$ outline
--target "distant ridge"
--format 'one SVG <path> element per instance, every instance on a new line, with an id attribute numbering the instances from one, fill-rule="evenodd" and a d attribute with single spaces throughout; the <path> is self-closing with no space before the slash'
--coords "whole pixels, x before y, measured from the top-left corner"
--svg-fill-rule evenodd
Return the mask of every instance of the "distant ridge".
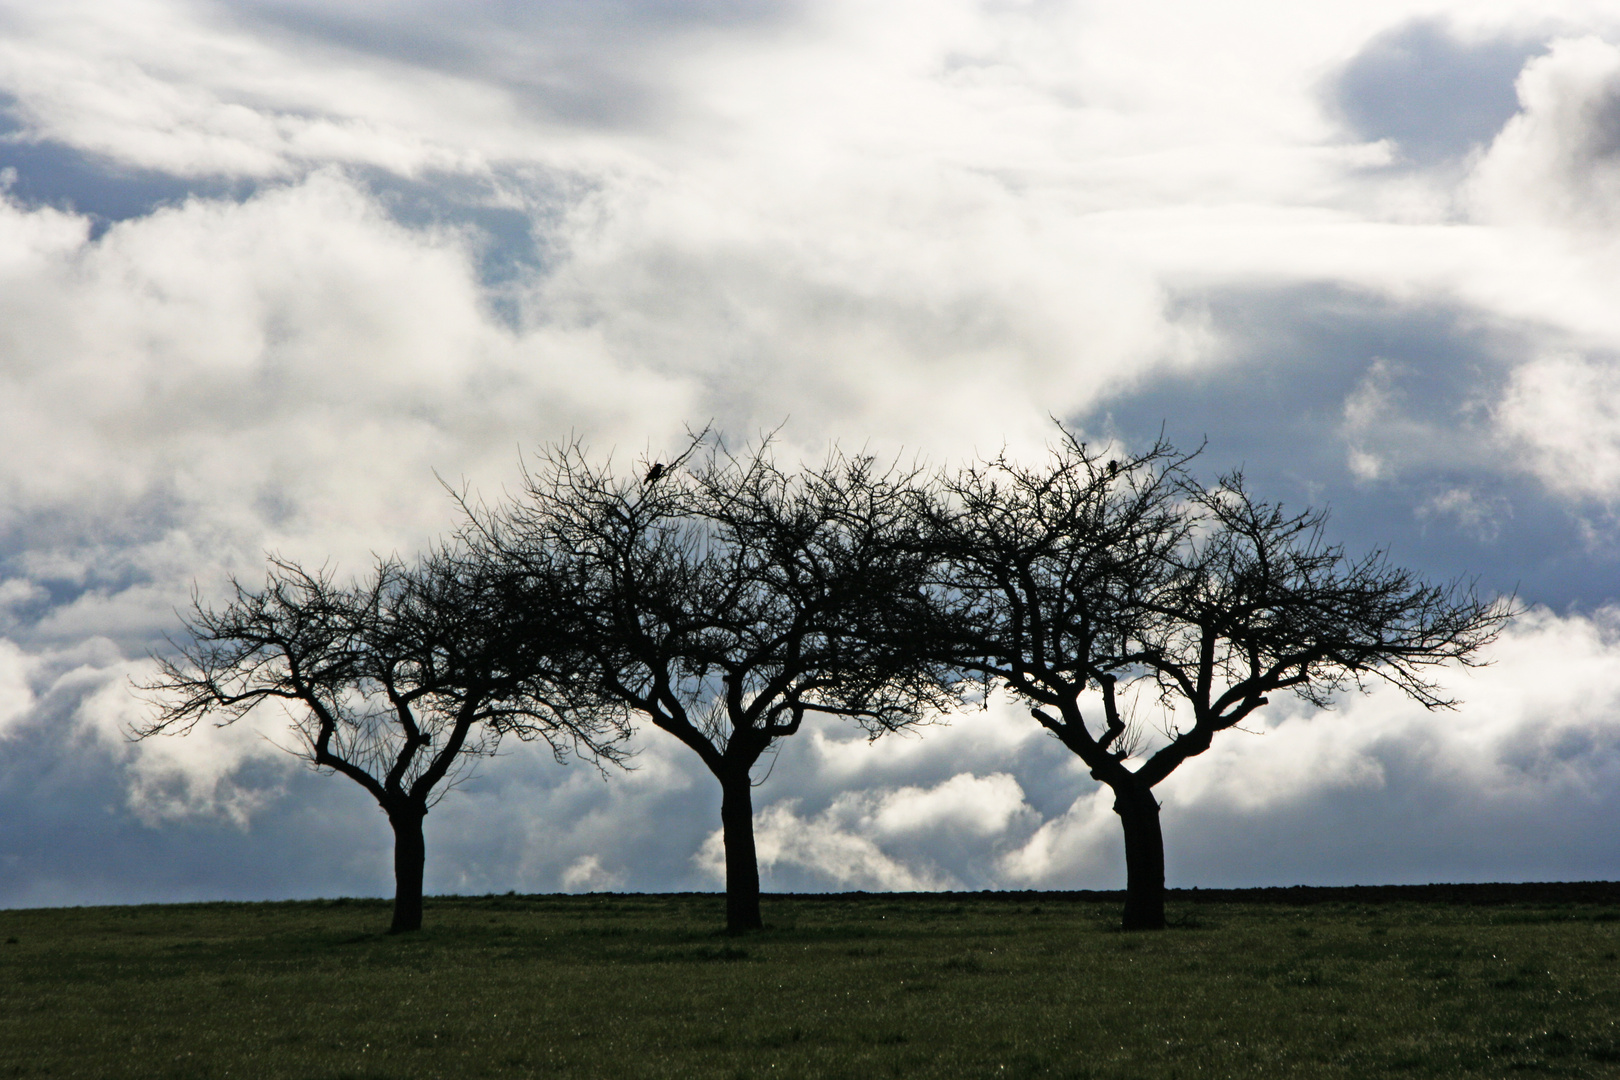
<path id="1" fill-rule="evenodd" d="M 1393 902 L 1432 902 L 1475 905 L 1492 905 L 1526 903 L 1620 903 L 1620 882 L 1589 881 L 1583 882 L 1485 883 L 1442 883 L 1418 885 L 1390 885 L 1323 887 L 1298 886 L 1243 889 L 1171 889 L 1171 896 L 1180 901 L 1245 902 L 1299 904 L 1334 902 L 1382 903 Z"/>
<path id="2" fill-rule="evenodd" d="M 1299 886 L 1228 889 L 1167 889 L 1167 898 L 1178 903 L 1270 903 L 1294 905 L 1347 902 L 1358 903 L 1418 902 L 1472 905 L 1493 905 L 1531 903 L 1575 903 L 1620 904 L 1620 881 L 1590 881 L 1578 882 L 1486 883 L 1444 883 L 1413 885 Z M 886 893 L 881 892 L 772 894 L 766 896 L 864 897 L 905 896 L 908 900 L 934 898 L 944 901 L 969 899 L 1014 902 L 1120 902 L 1125 892 L 1088 890 L 1018 891 L 989 890 L 972 892 Z"/>
<path id="3" fill-rule="evenodd" d="M 1174 903 L 1241 903 L 1303 906 L 1327 903 L 1429 903 L 1468 906 L 1527 904 L 1575 904 L 1620 905 L 1620 881 L 1485 883 L 1441 883 L 1412 885 L 1298 886 L 1227 889 L 1184 888 L 1167 890 L 1167 898 Z M 880 891 L 813 892 L 763 892 L 762 898 L 770 900 L 848 900 L 871 904 L 892 900 L 910 903 L 961 903 L 965 901 L 1018 904 L 1120 903 L 1125 895 L 1123 890 L 986 890 L 926 892 Z M 512 904 L 543 900 L 629 900 L 720 899 L 721 892 L 629 892 L 523 893 L 513 892 L 484 894 L 428 893 L 427 900 L 437 903 L 496 901 Z M 0 902 L 0 912 L 58 909 L 285 905 L 340 906 L 352 904 L 386 906 L 390 901 L 372 896 L 259 900 L 138 901 L 134 903 L 9 907 Z"/>

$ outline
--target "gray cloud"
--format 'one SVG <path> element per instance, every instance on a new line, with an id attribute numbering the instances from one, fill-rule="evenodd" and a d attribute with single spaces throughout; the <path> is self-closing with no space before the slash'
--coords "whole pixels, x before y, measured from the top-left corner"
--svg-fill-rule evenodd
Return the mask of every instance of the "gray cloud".
<path id="1" fill-rule="evenodd" d="M 1478 164 L 1471 191 L 1477 214 L 1483 219 L 1569 228 L 1589 244 L 1595 240 L 1591 227 L 1615 223 L 1615 195 L 1620 185 L 1620 48 L 1595 34 L 1559 38 L 1551 43 L 1548 53 L 1528 64 L 1517 86 L 1521 109 Z"/>
<path id="2" fill-rule="evenodd" d="M 1592 546 L 1586 513 L 1528 471 L 1523 443 L 1503 436 L 1495 409 L 1520 369 L 1547 344 L 1544 328 L 1508 325 L 1472 310 L 1429 301 L 1411 304 L 1328 286 L 1302 286 L 1279 289 L 1234 289 L 1182 296 L 1178 302 L 1204 311 L 1225 359 L 1222 364 L 1183 373 L 1169 372 L 1081 417 L 1086 426 L 1118 433 L 1139 446 L 1163 428 L 1172 441 L 1191 447 L 1207 437 L 1206 473 L 1241 463 L 1261 490 L 1294 506 L 1327 504 L 1333 511 L 1331 534 L 1355 552 L 1387 546 L 1398 562 L 1418 566 L 1439 577 L 1477 576 L 1486 590 L 1515 591 L 1529 602 L 1590 607 L 1620 599 L 1620 565 L 1612 548 Z"/>
<path id="3" fill-rule="evenodd" d="M 640 128 L 667 121 L 680 104 L 671 93 L 668 66 L 681 49 L 701 46 L 704 34 L 777 32 L 801 18 L 801 4 L 773 0 L 639 0 L 449 3 L 444 0 L 402 0 L 358 10 L 303 0 L 226 0 L 220 7 L 260 28 L 276 28 L 310 42 L 501 86 L 538 114 L 570 123 L 609 128 Z"/>
<path id="4" fill-rule="evenodd" d="M 595 186 L 588 179 L 533 167 L 503 167 L 476 175 L 435 172 L 412 178 L 375 167 L 360 166 L 345 170 L 347 178 L 373 195 L 381 209 L 398 223 L 417 230 L 438 229 L 463 233 L 476 262 L 481 282 L 495 291 L 551 270 L 560 255 L 552 246 L 564 215 Z M 0 189 L 21 207 L 51 207 L 90 218 L 89 238 L 96 241 L 113 223 L 145 217 L 193 198 L 242 202 L 278 185 L 251 179 L 178 178 L 160 171 L 134 167 L 56 141 L 31 139 L 22 125 L 14 121 L 0 124 Z M 512 320 L 516 313 L 509 302 L 504 314 Z"/>
<path id="5" fill-rule="evenodd" d="M 91 718 L 110 693 L 126 698 L 125 671 L 110 643 L 90 643 L 64 653 L 31 656 L 28 673 L 39 694 L 27 714 L 0 733 L 0 902 L 10 906 L 305 895 L 378 891 L 382 876 L 352 873 L 357 847 L 374 846 L 386 856 L 386 823 L 374 838 L 335 796 L 339 793 L 313 776 L 290 775 L 275 759 L 247 759 L 229 772 L 227 797 L 244 798 L 286 816 L 283 822 L 207 812 L 165 819 L 162 829 L 143 819 L 130 797 L 137 789 L 153 799 L 186 798 L 187 773 L 171 770 L 140 777 L 140 760 L 116 728 Z M 305 841 L 320 850 L 311 861 L 296 854 Z"/>
<path id="6" fill-rule="evenodd" d="M 524 447 L 579 431 L 599 453 L 641 454 L 710 416 L 739 437 L 782 422 L 785 452 L 817 456 L 829 439 L 953 460 L 976 449 L 1036 453 L 1056 412 L 1098 437 L 1208 439 L 1207 472 L 1242 463 L 1267 496 L 1334 506 L 1333 537 L 1442 577 L 1467 572 L 1545 605 L 1455 717 L 1431 718 L 1384 696 L 1321 718 L 1281 710 L 1263 736 L 1231 736 L 1166 791 L 1172 878 L 1186 884 L 1620 873 L 1595 826 L 1613 806 L 1616 643 L 1606 604 L 1620 594 L 1608 488 L 1565 484 L 1583 455 L 1613 456 L 1614 230 L 1597 187 L 1565 166 L 1602 147 L 1617 54 L 1596 38 L 1556 46 L 1525 69 L 1523 107 L 1462 187 L 1467 149 L 1492 136 L 1528 43 L 1488 28 L 1456 36 L 1403 10 L 1328 90 L 1362 139 L 1389 138 L 1428 172 L 1378 168 L 1322 119 L 1320 75 L 1365 13 L 1180 5 L 1154 11 L 1057 5 L 486 4 L 260 2 L 44 5 L 0 2 L 11 187 L 0 225 L 0 904 L 387 891 L 387 828 L 354 785 L 296 770 L 250 728 L 129 746 L 127 677 L 173 625 L 193 581 L 213 596 L 227 570 L 256 578 L 266 549 L 353 570 L 374 550 L 413 552 L 455 518 L 432 470 L 498 498 Z M 1016 709 L 997 706 L 911 738 L 866 742 L 833 726 L 789 739 L 757 796 L 773 888 L 1117 885 L 1118 825 L 1075 760 Z M 709 888 L 718 792 L 687 752 L 649 733 L 636 772 L 605 782 L 515 745 L 429 816 L 430 890 Z"/>
<path id="7" fill-rule="evenodd" d="M 1450 680 L 1467 704 L 1459 714 L 1431 716 L 1386 690 L 1318 715 L 1279 700 L 1258 719 L 1259 734 L 1227 733 L 1209 753 L 1188 763 L 1163 790 L 1171 881 L 1181 885 L 1366 882 L 1514 877 L 1608 877 L 1620 872 L 1620 847 L 1604 827 L 1620 791 L 1616 612 L 1588 619 L 1536 613 L 1495 652 L 1496 666 Z M 365 793 L 338 777 L 311 775 L 261 741 L 253 722 L 210 748 L 208 733 L 129 746 L 119 724 L 131 714 L 114 652 L 62 654 L 34 672 L 40 702 L 0 737 L 0 904 L 375 894 L 387 892 L 389 836 Z M 755 793 L 767 889 L 787 890 L 866 888 L 1114 887 L 1119 881 L 1119 827 L 1098 784 L 1015 706 L 999 704 L 909 737 L 866 738 L 830 722 L 791 738 Z M 633 771 L 606 779 L 515 743 L 436 807 L 428 819 L 429 891 L 470 893 L 595 888 L 663 890 L 716 888 L 717 790 L 687 750 L 649 731 Z"/>

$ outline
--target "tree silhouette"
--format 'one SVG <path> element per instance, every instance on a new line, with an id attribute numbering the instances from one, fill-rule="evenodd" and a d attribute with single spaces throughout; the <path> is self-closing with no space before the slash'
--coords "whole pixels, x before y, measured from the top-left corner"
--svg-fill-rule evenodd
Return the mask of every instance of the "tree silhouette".
<path id="1" fill-rule="evenodd" d="M 916 723 L 953 698 L 948 668 L 920 659 L 897 628 L 913 617 L 906 605 L 919 603 L 931 559 L 920 543 L 921 498 L 910 474 L 877 468 L 871 457 L 833 454 L 821 468 L 788 472 L 777 467 L 768 443 L 743 456 L 730 455 L 718 441 L 700 433 L 680 455 L 640 476 L 616 477 L 610 465 L 593 465 L 577 443 L 543 451 L 517 502 L 493 512 L 475 511 L 469 537 L 516 582 L 533 563 L 547 581 L 556 558 L 570 584 L 571 614 L 564 621 L 581 658 L 579 690 L 591 701 L 612 699 L 693 750 L 719 783 L 726 868 L 726 925 L 734 933 L 762 926 L 752 812 L 753 770 L 777 741 L 798 732 L 807 713 L 850 719 L 876 735 Z M 528 603 L 521 585 L 509 597 L 518 606 Z"/>
<path id="2" fill-rule="evenodd" d="M 944 482 L 934 510 L 934 542 L 943 562 L 933 593 L 934 653 L 1023 698 L 1036 718 L 1112 789 L 1124 832 L 1127 869 L 1126 929 L 1164 926 L 1164 854 L 1156 785 L 1282 690 L 1325 708 L 1339 692 L 1381 678 L 1431 709 L 1452 706 L 1428 673 L 1448 661 L 1471 665 L 1511 614 L 1511 601 L 1482 599 L 1458 583 L 1434 586 L 1389 563 L 1381 551 L 1355 561 L 1322 539 L 1323 511 L 1288 512 L 1252 497 L 1237 473 L 1207 490 L 1189 479 L 1186 457 L 1163 442 L 1138 455 L 1106 460 L 1065 430 L 1045 467 L 1025 467 L 1003 457 L 965 469 Z M 1149 691 L 1187 723 L 1166 732 L 1164 744 L 1141 757 L 1122 700 L 1132 688 Z"/>
<path id="3" fill-rule="evenodd" d="M 617 760 L 619 731 L 610 711 L 590 707 L 589 698 L 571 685 L 573 664 L 530 573 L 530 606 L 519 610 L 504 602 L 507 583 L 495 576 L 498 566 L 441 549 L 411 569 L 394 559 L 380 559 L 367 580 L 339 585 L 327 570 L 310 572 L 290 560 L 272 558 L 263 589 L 251 589 L 233 580 L 234 598 L 218 610 L 196 599 L 185 627 L 190 640 L 159 660 L 159 676 L 141 687 L 157 707 L 155 717 L 132 732 L 137 738 L 187 732 L 205 718 L 229 725 L 266 703 L 284 703 L 297 745 L 289 748 L 318 770 L 330 769 L 356 782 L 376 799 L 394 831 L 395 898 L 391 933 L 417 930 L 421 924 L 425 850 L 423 822 L 428 810 L 507 734 L 547 741 L 558 760 L 576 750 L 600 760 Z"/>

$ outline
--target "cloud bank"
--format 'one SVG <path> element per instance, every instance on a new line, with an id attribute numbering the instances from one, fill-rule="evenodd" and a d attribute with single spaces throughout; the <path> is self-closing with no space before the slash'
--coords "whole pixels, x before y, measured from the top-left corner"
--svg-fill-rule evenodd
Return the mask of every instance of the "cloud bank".
<path id="1" fill-rule="evenodd" d="M 413 554 L 456 521 L 443 481 L 498 499 L 535 445 L 576 435 L 622 460 L 656 452 L 707 419 L 738 439 L 780 425 L 787 452 L 818 456 L 830 440 L 947 462 L 981 450 L 1038 455 L 1056 415 L 1098 439 L 1204 441 L 1209 472 L 1241 464 L 1266 496 L 1335 506 L 1334 536 L 1444 579 L 1466 573 L 1532 607 L 1480 671 L 1458 676 L 1459 711 L 1433 716 L 1380 692 L 1317 715 L 1277 702 L 1252 734 L 1233 733 L 1163 786 L 1172 883 L 1218 885 L 1615 876 L 1616 617 L 1620 483 L 1620 220 L 1620 22 L 1600 4 L 1373 4 L 1281 13 L 1260 5 L 886 4 L 647 0 L 585 6 L 394 0 L 342 8 L 284 0 L 0 3 L 0 904 L 385 892 L 388 831 L 361 791 L 303 771 L 276 747 L 277 718 L 132 745 L 123 733 L 143 706 L 128 689 L 191 597 L 260 573 L 266 551 L 358 571 L 377 553 Z M 1116 821 L 1092 780 L 1015 708 L 1002 705 L 877 745 L 830 725 L 789 740 L 755 794 L 768 889 L 1107 887 L 1122 879 Z M 718 792 L 683 751 L 647 733 L 634 772 L 605 779 L 514 744 L 429 816 L 430 891 L 714 888 Z"/>

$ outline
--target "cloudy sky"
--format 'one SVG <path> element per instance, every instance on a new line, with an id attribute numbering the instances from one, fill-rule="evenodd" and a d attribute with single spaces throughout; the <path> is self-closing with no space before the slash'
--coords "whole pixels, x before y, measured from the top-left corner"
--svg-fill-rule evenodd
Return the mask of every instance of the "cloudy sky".
<path id="1" fill-rule="evenodd" d="M 382 814 L 354 784 L 308 772 L 273 746 L 273 722 L 131 745 L 124 734 L 144 708 L 129 692 L 195 590 L 215 598 L 228 575 L 259 576 L 266 551 L 362 570 L 373 552 L 413 553 L 457 520 L 435 473 L 495 497 L 516 480 L 523 452 L 574 432 L 621 461 L 656 453 L 708 419 L 737 439 L 780 424 L 786 453 L 816 456 L 832 441 L 948 461 L 1003 446 L 1037 455 L 1056 415 L 1097 440 L 1201 442 L 1210 473 L 1241 464 L 1265 496 L 1332 507 L 1334 537 L 1444 579 L 1465 573 L 1529 606 L 1481 671 L 1447 677 L 1464 706 L 1436 716 L 1382 691 L 1319 714 L 1282 700 L 1161 786 L 1172 886 L 1620 878 L 1620 18 L 1611 2 L 1524 0 L 1088 4 L 1066 0 L 0 0 L 0 906 L 387 893 L 390 837 Z M 999 707 L 875 746 L 831 722 L 788 741 L 755 797 L 767 889 L 1113 888 L 1123 881 L 1117 821 L 1086 771 L 1015 708 Z M 513 745 L 428 818 L 430 892 L 717 888 L 718 791 L 690 754 L 656 731 L 644 734 L 635 771 L 606 780 Z"/>

